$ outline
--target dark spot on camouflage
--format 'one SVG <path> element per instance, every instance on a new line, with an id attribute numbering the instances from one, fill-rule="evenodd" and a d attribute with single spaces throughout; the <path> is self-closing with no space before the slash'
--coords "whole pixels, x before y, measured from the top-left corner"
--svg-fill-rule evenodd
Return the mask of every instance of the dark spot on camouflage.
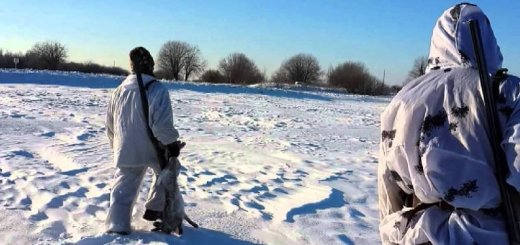
<path id="1" fill-rule="evenodd" d="M 439 70 L 440 68 L 440 66 L 436 66 L 431 69 L 432 70 Z"/>
<path id="2" fill-rule="evenodd" d="M 453 69 L 449 68 L 445 68 L 447 69 L 444 69 L 445 74 L 446 73 L 451 71 Z"/>
<path id="3" fill-rule="evenodd" d="M 415 166 L 415 171 L 416 169 L 417 173 L 422 174 L 420 175 L 424 174 L 424 170 L 422 165 L 420 162 L 419 164 Z"/>
<path id="4" fill-rule="evenodd" d="M 386 140 L 387 139 L 393 140 L 395 138 L 396 130 L 383 130 L 382 133 L 382 141 Z"/>
<path id="5" fill-rule="evenodd" d="M 457 22 L 460 16 L 461 8 L 462 8 L 462 4 L 458 4 L 450 10 L 450 15 L 455 22 Z"/>
<path id="6" fill-rule="evenodd" d="M 456 131 L 457 127 L 458 127 L 458 123 L 450 123 L 449 126 L 449 130 L 452 131 Z"/>
<path id="7" fill-rule="evenodd" d="M 459 49 L 459 53 L 461 58 L 461 62 L 464 63 L 464 64 L 469 62 L 469 58 L 465 53 L 460 50 Z"/>
<path id="8" fill-rule="evenodd" d="M 498 110 L 505 115 L 507 117 L 509 117 L 513 112 L 513 108 L 509 107 L 504 107 Z"/>
<path id="9" fill-rule="evenodd" d="M 456 196 L 460 196 L 468 198 L 472 198 L 471 193 L 473 192 L 477 192 L 478 190 L 477 180 L 472 180 L 463 184 L 460 188 L 456 189 L 452 187 L 446 192 L 444 194 L 444 200 L 450 202 L 454 200 Z"/>
<path id="10" fill-rule="evenodd" d="M 408 188 L 412 190 L 414 189 L 413 186 L 414 185 L 407 185 Z"/>
<path id="11" fill-rule="evenodd" d="M 419 150 L 419 157 L 421 157 L 425 154 L 426 150 L 426 147 L 420 147 Z"/>
<path id="12" fill-rule="evenodd" d="M 451 109 L 451 114 L 456 117 L 458 118 L 462 118 L 466 116 L 468 114 L 469 110 L 468 106 L 463 104 L 461 107 L 453 106 Z"/>
<path id="13" fill-rule="evenodd" d="M 397 182 L 401 182 L 403 181 L 399 174 L 396 171 L 392 170 L 391 169 L 390 173 L 393 180 Z"/>
<path id="14" fill-rule="evenodd" d="M 382 136 L 382 141 L 388 140 L 388 147 L 392 147 L 393 143 L 393 139 L 395 138 L 396 130 L 387 130 L 389 131 L 383 130 L 382 133 L 381 138 Z"/>
<path id="15" fill-rule="evenodd" d="M 439 127 L 443 126 L 444 124 L 447 120 L 447 115 L 446 110 L 442 109 L 435 115 L 428 115 L 424 120 L 423 124 L 421 128 L 421 132 L 427 135 L 429 135 L 432 130 Z"/>
<path id="16" fill-rule="evenodd" d="M 396 229 L 400 229 L 399 228 L 401 224 L 398 220 L 397 222 L 395 222 L 393 227 Z"/>

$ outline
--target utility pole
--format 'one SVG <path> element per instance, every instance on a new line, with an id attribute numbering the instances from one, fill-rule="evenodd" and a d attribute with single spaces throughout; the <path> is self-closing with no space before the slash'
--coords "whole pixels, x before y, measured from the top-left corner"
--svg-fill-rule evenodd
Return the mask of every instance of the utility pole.
<path id="1" fill-rule="evenodd" d="M 382 80 L 383 86 L 385 84 L 385 80 L 386 70 L 383 71 L 383 76 Z"/>

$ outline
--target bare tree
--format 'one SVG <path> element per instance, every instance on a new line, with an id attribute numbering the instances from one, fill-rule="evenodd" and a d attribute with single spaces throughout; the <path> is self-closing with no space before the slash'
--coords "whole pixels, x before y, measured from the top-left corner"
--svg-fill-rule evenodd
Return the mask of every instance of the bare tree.
<path id="1" fill-rule="evenodd" d="M 67 55 L 67 51 L 66 47 L 62 44 L 58 42 L 54 41 L 46 41 L 37 43 L 27 52 L 26 57 L 29 57 L 34 66 L 39 68 L 53 70 L 57 70 L 59 65 L 65 62 Z"/>
<path id="2" fill-rule="evenodd" d="M 227 82 L 231 83 L 240 84 L 249 84 L 258 83 L 264 81 L 265 79 L 263 75 L 253 61 L 248 58 L 245 54 L 239 53 L 233 53 L 226 58 L 221 60 L 219 64 L 219 70 L 223 75 Z"/>
<path id="3" fill-rule="evenodd" d="M 202 57 L 201 53 L 198 47 L 196 46 L 192 46 L 186 55 L 183 60 L 183 68 L 184 80 L 188 80 L 191 75 L 196 75 L 201 73 L 204 69 L 206 65 L 205 61 Z"/>
<path id="4" fill-rule="evenodd" d="M 184 61 L 185 56 L 189 53 L 191 47 L 188 43 L 179 41 L 168 41 L 162 46 L 159 52 L 158 57 L 157 64 L 159 68 L 166 72 L 167 78 L 176 80 L 180 80 L 181 76 L 181 72 L 183 71 Z"/>
<path id="5" fill-rule="evenodd" d="M 179 41 L 167 41 L 160 49 L 158 56 L 157 64 L 161 74 L 166 78 L 170 79 L 179 80 L 183 79 L 188 80 L 192 74 L 198 74 L 204 70 L 206 63 L 203 59 L 200 51 L 197 46 L 193 46 L 185 42 Z"/>
<path id="6" fill-rule="evenodd" d="M 388 89 L 386 86 L 372 75 L 371 75 L 366 67 L 363 63 L 357 62 L 345 62 L 329 70 L 328 75 L 328 82 L 330 85 L 347 89 L 348 92 L 358 94 L 367 94 L 372 95 L 379 94 L 383 94 L 387 93 Z"/>
<path id="7" fill-rule="evenodd" d="M 410 81 L 425 74 L 426 68 L 428 64 L 428 57 L 424 56 L 420 56 L 414 60 L 414 64 L 413 65 L 412 70 L 409 71 L 408 76 L 405 82 L 405 84 Z"/>
<path id="8" fill-rule="evenodd" d="M 273 74 L 272 79 L 275 82 L 288 82 L 292 83 L 296 82 L 307 83 L 313 83 L 319 81 L 320 77 L 322 73 L 321 68 L 318 61 L 316 57 L 308 54 L 299 54 L 292 57 L 286 61 L 282 63 L 281 67 Z"/>

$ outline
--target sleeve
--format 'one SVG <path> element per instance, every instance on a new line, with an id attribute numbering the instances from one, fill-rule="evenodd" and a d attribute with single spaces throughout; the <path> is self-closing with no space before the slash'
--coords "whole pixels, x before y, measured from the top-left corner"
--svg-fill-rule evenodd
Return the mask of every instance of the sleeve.
<path id="1" fill-rule="evenodd" d="M 503 83 L 500 88 L 500 97 L 496 99 L 498 102 L 506 102 L 498 105 L 497 112 L 503 123 L 503 139 L 501 145 L 505 153 L 509 169 L 509 175 L 507 178 L 507 183 L 515 187 L 520 192 L 520 97 L 520 80 L 516 77 L 511 77 Z"/>
<path id="2" fill-rule="evenodd" d="M 113 93 L 108 103 L 106 116 L 105 125 L 106 130 L 106 134 L 108 138 L 110 147 L 113 149 L 113 140 L 114 136 L 113 125 L 113 107 L 114 93 Z"/>
<path id="3" fill-rule="evenodd" d="M 401 210 L 404 205 L 403 195 L 404 193 L 393 179 L 387 166 L 383 153 L 381 151 L 380 160 L 378 166 L 377 178 L 378 182 L 378 196 L 379 216 L 381 221 L 387 216 L 393 213 Z"/>
<path id="4" fill-rule="evenodd" d="M 154 89 L 150 91 L 149 98 L 150 123 L 153 133 L 156 138 L 161 144 L 166 145 L 170 144 L 176 141 L 179 137 L 179 133 L 175 128 L 173 122 L 173 116 L 172 107 L 168 91 L 163 85 L 159 84 L 150 88 Z"/>

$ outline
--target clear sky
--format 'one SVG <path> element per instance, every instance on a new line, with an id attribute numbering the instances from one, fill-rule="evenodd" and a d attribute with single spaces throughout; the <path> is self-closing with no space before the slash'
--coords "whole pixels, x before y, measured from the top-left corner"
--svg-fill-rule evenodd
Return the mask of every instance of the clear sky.
<path id="1" fill-rule="evenodd" d="M 22 1 L 0 0 L 0 49 L 24 53 L 37 41 L 55 40 L 65 44 L 69 52 L 69 61 L 92 61 L 106 65 L 115 65 L 128 69 L 128 51 L 135 46 L 145 46 L 155 56 L 162 44 L 169 40 L 179 40 L 198 45 L 210 68 L 216 68 L 220 59 L 233 52 L 242 52 L 255 61 L 259 68 L 269 74 L 278 68 L 284 60 L 297 53 L 310 53 L 318 58 L 324 70 L 345 61 L 360 61 L 365 63 L 373 74 L 381 78 L 385 69 L 387 84 L 401 84 L 416 57 L 428 54 L 429 42 L 432 28 L 439 15 L 447 8 L 460 1 L 380 0 L 214 0 L 157 1 L 145 0 L 140 1 L 104 0 L 75 1 L 71 0 L 28 0 Z M 504 66 L 510 68 L 511 73 L 520 74 L 520 0 L 472 1 L 479 5 L 489 17 L 505 58 Z"/>

